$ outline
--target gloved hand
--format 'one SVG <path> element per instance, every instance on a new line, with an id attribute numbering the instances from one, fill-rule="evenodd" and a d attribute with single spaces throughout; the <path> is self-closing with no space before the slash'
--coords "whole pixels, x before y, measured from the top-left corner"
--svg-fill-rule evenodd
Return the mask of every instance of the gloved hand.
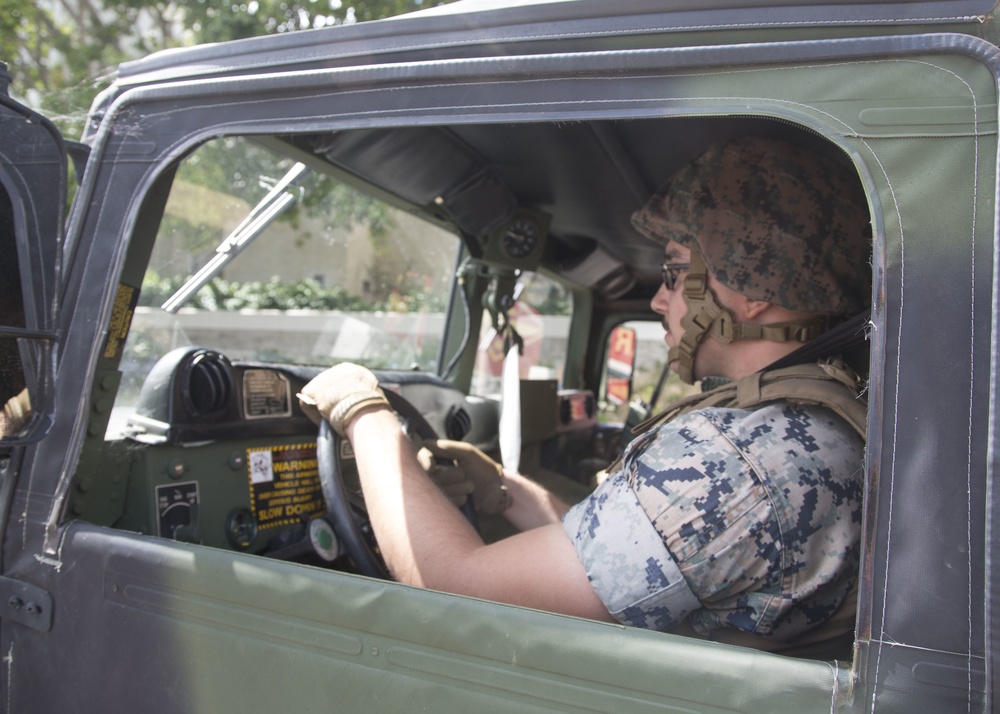
<path id="1" fill-rule="evenodd" d="M 31 412 L 30 396 L 27 389 L 23 389 L 19 394 L 12 397 L 5 403 L 0 411 L 0 437 L 17 435 L 30 418 Z"/>
<path id="2" fill-rule="evenodd" d="M 321 373 L 308 383 L 297 396 L 304 412 L 318 425 L 321 417 L 326 419 L 337 433 L 346 438 L 346 428 L 355 417 L 363 410 L 376 405 L 389 405 L 374 374 L 366 368 L 355 364 L 345 362 L 337 365 Z"/>
<path id="3" fill-rule="evenodd" d="M 421 448 L 417 454 L 418 461 L 433 482 L 456 507 L 461 508 L 469 497 L 474 493 L 476 486 L 475 482 L 467 475 L 462 467 L 457 465 L 451 460 L 437 458 L 426 448 Z"/>
<path id="4" fill-rule="evenodd" d="M 503 482 L 503 471 L 501 466 L 473 445 L 462 442 L 440 439 L 425 441 L 418 457 L 430 477 L 456 505 L 461 505 L 467 496 L 471 495 L 477 512 L 488 515 L 501 513 L 510 506 L 510 496 Z M 434 465 L 432 456 L 444 458 L 448 463 Z"/>

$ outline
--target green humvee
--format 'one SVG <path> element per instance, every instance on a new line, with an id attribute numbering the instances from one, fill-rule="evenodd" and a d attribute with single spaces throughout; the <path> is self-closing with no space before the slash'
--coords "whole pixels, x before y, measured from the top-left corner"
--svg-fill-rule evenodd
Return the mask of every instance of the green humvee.
<path id="1" fill-rule="evenodd" d="M 122 66 L 114 85 L 96 101 L 82 142 L 64 142 L 49 122 L 1 94 L 0 219 L 0 402 L 24 396 L 25 419 L 11 419 L 0 445 L 0 705 L 5 711 L 670 712 L 989 712 L 997 700 L 999 490 L 996 486 L 998 311 L 997 123 L 1000 40 L 992 0 L 869 2 L 650 0 L 491 3 L 469 0 L 396 19 L 163 53 Z M 509 320 L 521 334 L 521 468 L 569 496 L 584 494 L 620 449 L 636 416 L 670 397 L 661 377 L 665 352 L 648 301 L 658 285 L 660 250 L 634 232 L 628 219 L 665 177 L 713 140 L 750 131 L 794 136 L 851 159 L 869 197 L 874 239 L 869 350 L 869 402 L 864 533 L 853 642 L 841 650 L 780 653 L 628 628 L 413 588 L 365 574 L 338 521 L 366 537 L 346 446 L 332 449 L 346 476 L 348 514 L 335 517 L 318 474 L 317 435 L 293 395 L 320 368 L 345 359 L 370 365 L 398 399 L 406 422 L 497 451 L 502 353 L 494 328 Z M 80 182 L 64 223 L 69 156 Z"/>

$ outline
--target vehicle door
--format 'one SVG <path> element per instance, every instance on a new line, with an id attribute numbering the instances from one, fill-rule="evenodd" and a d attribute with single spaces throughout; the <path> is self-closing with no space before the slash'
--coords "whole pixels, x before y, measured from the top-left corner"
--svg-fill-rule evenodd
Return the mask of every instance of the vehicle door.
<path id="1" fill-rule="evenodd" d="M 8 445 L 32 443 L 44 437 L 51 425 L 52 384 L 56 337 L 54 323 L 58 296 L 56 290 L 66 190 L 67 157 L 60 133 L 50 122 L 8 97 L 6 68 L 0 65 L 0 119 L 3 123 L 3 160 L 0 164 L 0 205 L 2 268 L 0 280 L 0 404 L 6 404 L 5 420 L 0 426 L 0 434 Z"/>
<path id="2" fill-rule="evenodd" d="M 12 598 L 0 627 L 4 697 L 11 711 L 94 711 L 125 706 L 150 711 L 294 708 L 352 711 L 834 711 L 989 710 L 994 638 L 991 591 L 995 384 L 996 128 L 996 46 L 968 35 L 884 35 L 831 39 L 822 33 L 784 34 L 780 43 L 745 34 L 745 16 L 714 10 L 705 16 L 680 12 L 657 18 L 667 30 L 652 36 L 645 16 L 615 17 L 622 41 L 609 48 L 583 44 L 606 28 L 598 21 L 573 25 L 574 53 L 524 51 L 522 23 L 489 30 L 483 44 L 512 43 L 499 58 L 438 57 L 468 41 L 463 18 L 433 27 L 401 24 L 316 39 L 316 45 L 289 48 L 281 38 L 252 43 L 253 65 L 233 46 L 242 75 L 199 77 L 225 49 L 193 50 L 185 81 L 121 84 L 102 120 L 63 250 L 58 319 L 4 327 L 4 337 L 35 340 L 40 351 L 57 340 L 63 357 L 53 383 L 51 430 L 41 445 L 18 447 L 5 480 L 4 575 L 36 604 L 30 620 Z M 77 517 L 73 499 L 126 499 L 125 483 L 87 481 L 78 474 L 99 474 L 105 430 L 89 428 L 119 387 L 117 331 L 132 313 L 181 158 L 212 137 L 288 137 L 415 125 L 495 127 L 547 122 L 660 120 L 667 116 L 731 117 L 750 114 L 805 126 L 841 148 L 857 167 L 874 216 L 872 354 L 864 545 L 853 662 L 797 658 L 431 592 L 341 572 L 145 534 Z M 337 67 L 332 57 L 354 56 L 365 39 L 399 52 L 425 41 L 436 50 L 393 63 Z M 791 22 L 784 9 L 760 21 L 777 34 Z M 165 69 L 167 58 L 153 58 L 149 75 Z M 128 473 L 132 453 L 114 453 Z M 940 365 L 960 354 L 959 368 L 942 370 Z M 933 400 L 925 394 L 929 380 L 940 386 Z"/>

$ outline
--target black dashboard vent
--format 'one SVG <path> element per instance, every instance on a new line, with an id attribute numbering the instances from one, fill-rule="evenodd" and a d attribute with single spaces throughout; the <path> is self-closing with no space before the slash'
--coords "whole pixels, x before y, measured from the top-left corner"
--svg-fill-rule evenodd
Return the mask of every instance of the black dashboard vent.
<path id="1" fill-rule="evenodd" d="M 228 361 L 219 353 L 209 350 L 200 350 L 192 355 L 182 372 L 180 387 L 183 401 L 191 417 L 198 419 L 211 419 L 225 411 L 233 399 L 234 391 L 232 374 Z"/>
<path id="2" fill-rule="evenodd" d="M 239 387 L 232 364 L 225 356 L 213 350 L 201 347 L 187 346 L 172 350 L 158 360 L 143 382 L 134 413 L 128 416 L 129 436 L 152 443 L 182 443 L 190 441 L 201 441 L 213 438 L 205 429 L 206 425 L 238 421 Z"/>
<path id="3" fill-rule="evenodd" d="M 460 441 L 467 435 L 471 427 L 471 417 L 467 411 L 462 407 L 453 407 L 446 418 L 445 425 L 446 437 L 451 440 Z"/>

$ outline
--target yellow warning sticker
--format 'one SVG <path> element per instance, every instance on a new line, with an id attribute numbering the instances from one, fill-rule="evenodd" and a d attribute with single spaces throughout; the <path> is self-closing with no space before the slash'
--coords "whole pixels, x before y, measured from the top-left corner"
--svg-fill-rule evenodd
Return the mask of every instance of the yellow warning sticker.
<path id="1" fill-rule="evenodd" d="M 323 515 L 326 509 L 319 477 L 315 442 L 293 445 L 249 448 L 247 452 L 248 478 L 251 508 L 260 529 L 298 523 Z"/>
<path id="2" fill-rule="evenodd" d="M 114 302 L 113 310 L 108 332 L 108 337 L 103 355 L 104 359 L 118 359 L 123 352 L 125 341 L 128 335 L 139 293 L 137 288 L 119 283 Z"/>

